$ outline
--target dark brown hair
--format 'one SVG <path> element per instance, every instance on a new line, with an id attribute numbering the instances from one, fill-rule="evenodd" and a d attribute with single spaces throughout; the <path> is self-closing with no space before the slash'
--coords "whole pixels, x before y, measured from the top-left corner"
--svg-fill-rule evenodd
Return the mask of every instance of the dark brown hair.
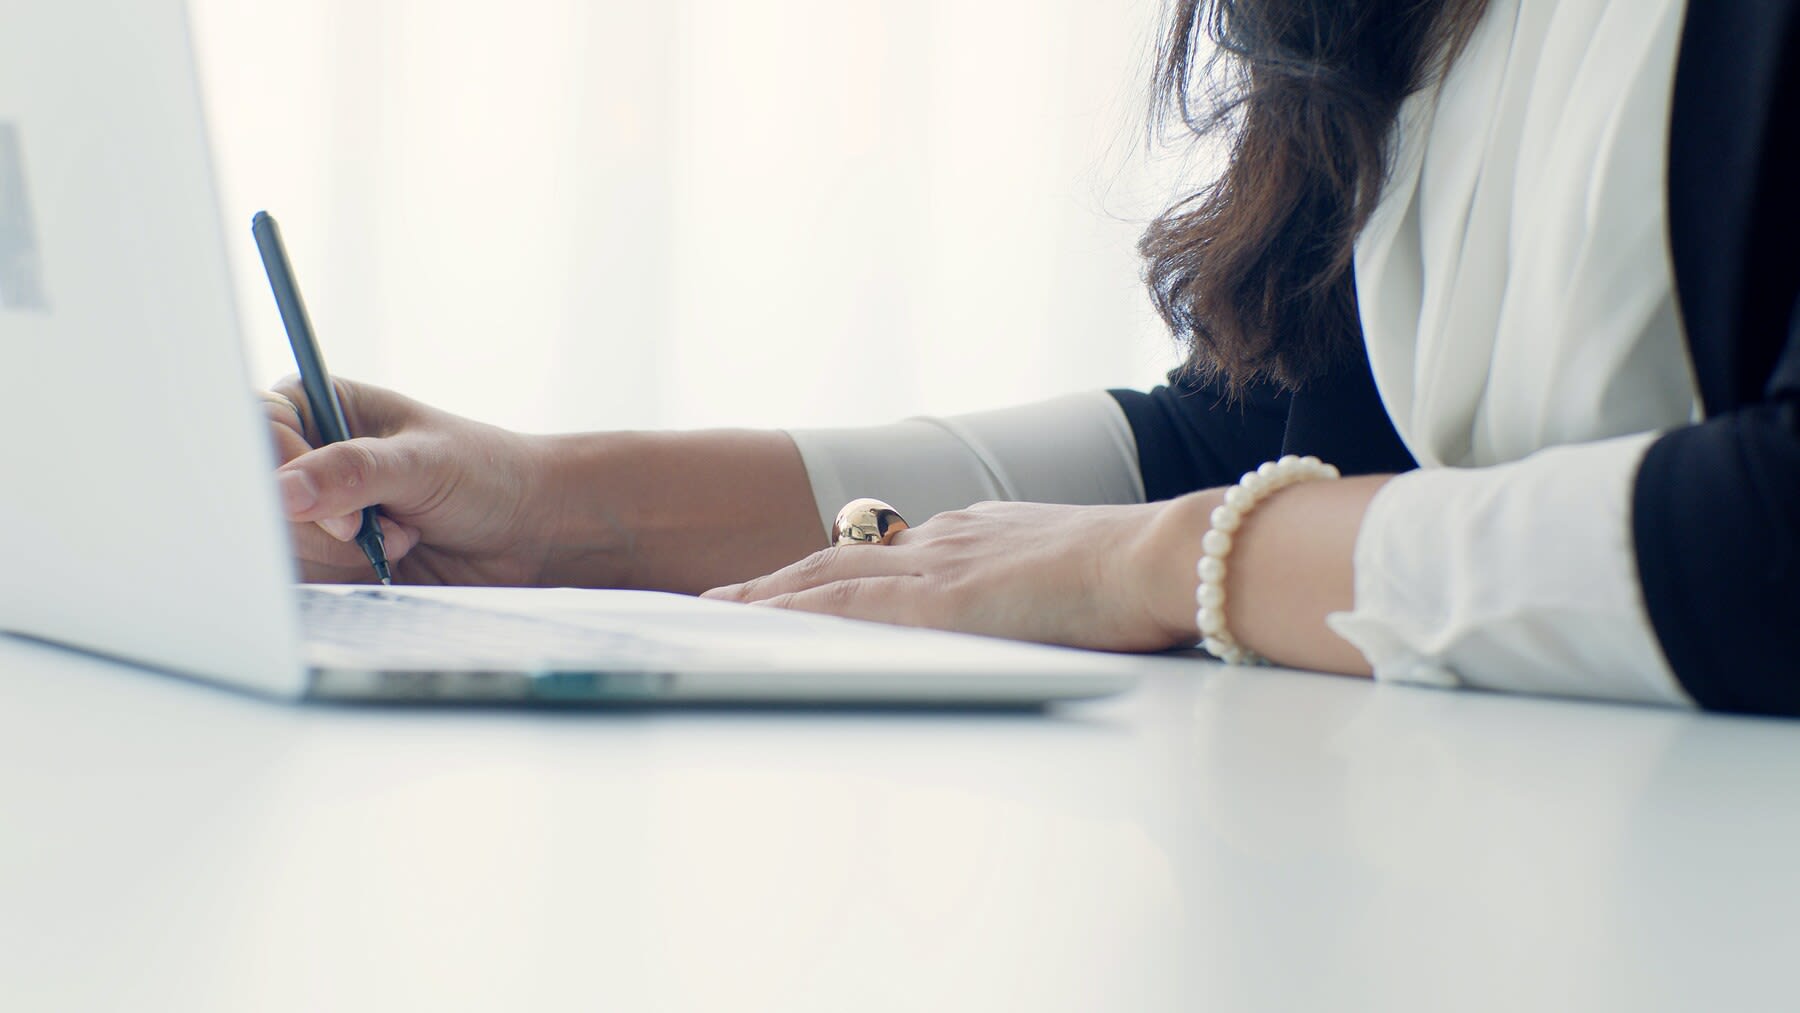
<path id="1" fill-rule="evenodd" d="M 1174 121 L 1197 137 L 1222 133 L 1228 141 L 1229 165 L 1211 185 L 1172 206 L 1153 222 L 1139 244 L 1153 301 L 1177 338 L 1189 347 L 1188 367 L 1204 378 L 1219 377 L 1233 391 L 1265 378 L 1295 389 L 1318 376 L 1361 337 L 1351 266 L 1354 240 L 1381 194 L 1388 170 L 1389 142 L 1402 100 L 1440 74 L 1471 34 L 1488 0 L 1176 0 L 1158 57 L 1153 122 L 1159 130 Z"/>

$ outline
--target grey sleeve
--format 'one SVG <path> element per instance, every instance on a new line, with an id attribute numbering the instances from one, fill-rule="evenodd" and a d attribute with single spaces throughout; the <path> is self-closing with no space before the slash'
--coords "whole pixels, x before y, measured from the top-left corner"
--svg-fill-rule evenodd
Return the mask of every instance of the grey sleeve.
<path id="1" fill-rule="evenodd" d="M 1005 409 L 945 417 L 920 417 L 877 427 L 789 430 L 802 456 L 823 524 L 829 528 L 842 504 L 867 495 L 888 502 L 912 523 L 987 499 L 1086 505 L 1145 501 L 1133 432 L 1118 402 L 1104 391 L 1090 391 Z"/>

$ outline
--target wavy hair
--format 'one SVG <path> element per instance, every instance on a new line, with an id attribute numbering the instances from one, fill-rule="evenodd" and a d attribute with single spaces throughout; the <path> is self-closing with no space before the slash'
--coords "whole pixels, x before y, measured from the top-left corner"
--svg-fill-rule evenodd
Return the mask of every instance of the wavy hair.
<path id="1" fill-rule="evenodd" d="M 1466 42 L 1487 6 L 1487 0 L 1175 0 L 1157 58 L 1152 123 L 1160 131 L 1174 124 L 1193 136 L 1225 136 L 1230 158 L 1220 177 L 1155 218 L 1140 241 L 1147 283 L 1156 308 L 1188 351 L 1187 368 L 1235 393 L 1262 379 L 1296 389 L 1322 374 L 1362 338 L 1351 267 L 1354 241 L 1381 194 L 1388 173 L 1391 139 L 1402 101 L 1442 73 Z"/>

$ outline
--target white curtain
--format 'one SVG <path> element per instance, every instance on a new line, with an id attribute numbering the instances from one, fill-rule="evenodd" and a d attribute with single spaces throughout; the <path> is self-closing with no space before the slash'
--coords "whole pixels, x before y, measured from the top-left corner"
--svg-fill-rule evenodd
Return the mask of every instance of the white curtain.
<path id="1" fill-rule="evenodd" d="M 254 379 L 261 384 L 293 369 L 246 230 L 251 212 L 266 206 L 281 222 L 333 371 L 394 387 L 446 408 L 526 430 L 852 423 L 1000 406 L 1085 387 L 1153 384 L 1176 357 L 1142 293 L 1133 245 L 1145 219 L 1172 191 L 1141 153 L 1140 122 L 1159 0 L 510 0 L 191 0 Z"/>

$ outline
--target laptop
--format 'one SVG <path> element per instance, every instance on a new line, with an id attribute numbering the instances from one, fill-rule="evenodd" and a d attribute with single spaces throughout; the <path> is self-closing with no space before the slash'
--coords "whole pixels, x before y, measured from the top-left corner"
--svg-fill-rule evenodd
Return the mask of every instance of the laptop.
<path id="1" fill-rule="evenodd" d="M 647 592 L 461 588 L 418 590 L 298 585 L 277 500 L 268 427 L 246 370 L 225 243 L 249 244 L 248 231 L 221 224 L 184 6 L 179 0 L 0 0 L 0 338 L 0 624 L 4 631 L 268 696 L 352 701 L 592 704 L 680 701 L 846 704 L 1025 705 L 1114 694 L 1130 685 L 1129 662 L 1117 657 L 938 632 L 911 630 Z"/>

